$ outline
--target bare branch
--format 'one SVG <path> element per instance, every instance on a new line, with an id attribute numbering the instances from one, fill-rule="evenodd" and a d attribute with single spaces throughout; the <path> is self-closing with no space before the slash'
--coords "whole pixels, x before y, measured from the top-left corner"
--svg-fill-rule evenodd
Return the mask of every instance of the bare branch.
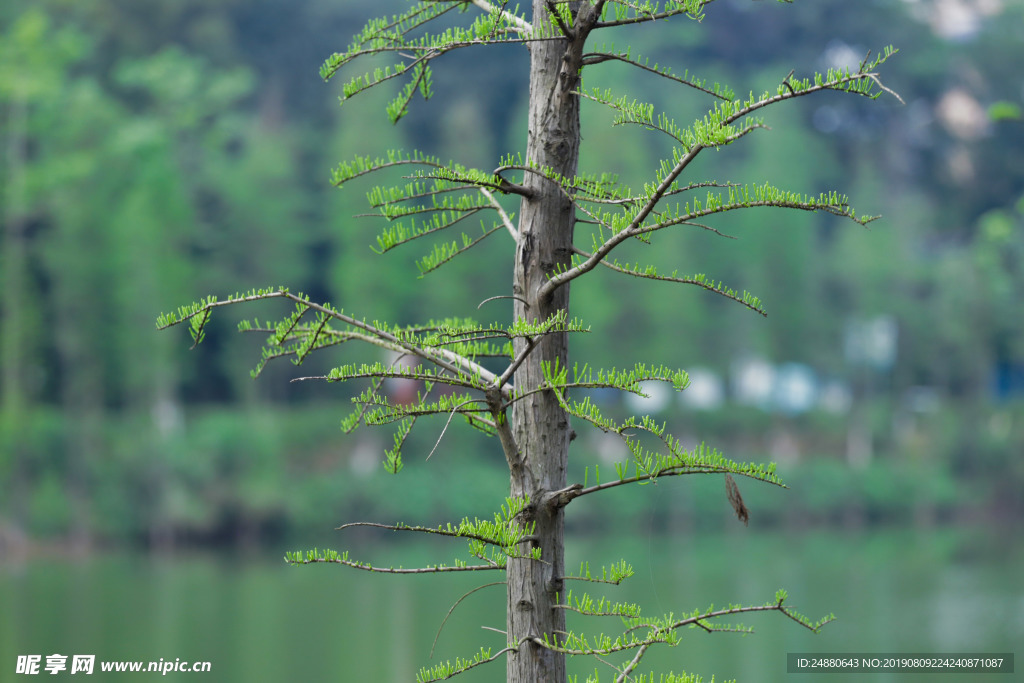
<path id="1" fill-rule="evenodd" d="M 459 409 L 474 401 L 464 401 L 453 408 L 434 446 L 425 458 L 425 461 L 429 460 L 439 445 L 450 424 L 451 420 Z"/>
<path id="2" fill-rule="evenodd" d="M 621 671 L 621 675 L 615 679 L 615 683 L 623 683 L 629 677 L 629 673 L 636 669 L 644 655 L 651 645 L 645 644 L 640 647 L 633 658 Z"/>
<path id="3" fill-rule="evenodd" d="M 540 502 L 541 504 L 553 510 L 566 507 L 572 500 L 580 495 L 584 487 L 579 483 L 575 483 L 563 489 L 549 492 L 543 496 Z"/>
<path id="4" fill-rule="evenodd" d="M 521 353 L 495 381 L 495 386 L 499 388 L 505 385 L 514 374 L 516 370 L 525 360 L 534 349 L 539 342 L 542 335 L 537 335 L 528 339 L 527 347 Z"/>
<path id="5" fill-rule="evenodd" d="M 878 88 L 896 98 L 900 103 L 905 105 L 905 102 L 899 94 L 883 84 L 876 73 L 864 73 L 863 76 L 871 80 Z"/>
<path id="6" fill-rule="evenodd" d="M 525 307 L 529 308 L 528 302 L 524 299 L 520 297 L 512 295 L 500 295 L 487 298 L 480 303 L 477 308 L 479 310 L 484 304 L 494 300 L 505 299 L 514 299 L 519 301 L 523 303 Z"/>
<path id="7" fill-rule="evenodd" d="M 518 232 L 510 218 L 501 205 L 486 188 L 478 187 L 480 193 L 484 195 L 496 210 L 501 218 L 502 222 L 513 238 L 518 245 Z"/>
<path id="8" fill-rule="evenodd" d="M 429 658 L 433 659 L 433 654 L 438 639 L 448 619 L 462 601 L 474 593 L 485 588 L 500 585 L 506 585 L 505 581 L 489 583 L 479 586 L 469 591 L 460 597 L 452 606 L 444 618 L 438 629 L 431 647 Z"/>

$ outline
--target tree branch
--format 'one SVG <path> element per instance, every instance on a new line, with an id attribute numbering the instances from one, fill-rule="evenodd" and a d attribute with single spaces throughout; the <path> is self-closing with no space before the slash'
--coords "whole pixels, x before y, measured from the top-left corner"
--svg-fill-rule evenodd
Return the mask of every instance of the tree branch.
<path id="1" fill-rule="evenodd" d="M 579 483 L 575 483 L 563 489 L 546 493 L 541 499 L 540 503 L 553 511 L 567 506 L 572 500 L 580 495 L 584 487 Z"/>
<path id="2" fill-rule="evenodd" d="M 695 474 L 720 473 L 732 473 L 775 485 L 781 488 L 789 488 L 784 484 L 760 478 L 751 474 L 739 472 L 724 465 L 696 465 L 680 464 L 646 474 L 637 475 L 586 487 L 579 484 L 575 484 L 560 491 L 552 492 L 568 499 L 567 502 L 579 497 L 619 486 L 647 481 L 654 481 L 661 477 Z"/>
<path id="3" fill-rule="evenodd" d="M 653 211 L 655 207 L 670 190 L 678 177 L 704 149 L 719 147 L 733 142 L 761 125 L 753 123 L 733 135 L 713 143 L 698 143 L 689 148 L 653 192 L 628 225 L 623 228 L 598 248 L 590 258 L 578 265 L 553 276 L 537 291 L 540 297 L 550 296 L 555 289 L 591 270 L 620 243 L 631 237 L 670 225 L 700 217 L 704 213 L 696 213 L 658 226 L 643 226 L 643 222 Z M 842 90 L 842 87 L 864 79 L 877 83 L 877 74 L 859 71 L 794 90 L 791 85 L 785 92 L 751 101 L 721 119 L 718 125 L 720 129 L 763 108 L 785 100 L 825 90 Z M 824 206 L 815 206 L 812 210 L 828 209 Z"/>
<path id="4" fill-rule="evenodd" d="M 538 344 L 543 335 L 539 334 L 528 338 L 527 345 L 520 354 L 495 381 L 495 386 L 499 388 L 503 386 L 509 381 L 516 371 Z"/>
<path id="5" fill-rule="evenodd" d="M 505 569 L 494 564 L 480 565 L 462 565 L 450 566 L 440 565 L 417 568 L 374 567 L 371 565 L 347 559 L 340 555 L 335 557 L 316 557 L 304 559 L 288 559 L 288 563 L 303 565 L 323 563 L 344 565 L 353 568 L 375 573 L 396 574 L 422 574 L 462 572 Z"/>
<path id="6" fill-rule="evenodd" d="M 731 101 L 731 97 L 724 93 L 708 88 L 665 71 L 661 71 L 631 58 L 625 53 L 609 53 L 600 52 L 596 53 L 588 53 L 583 56 L 582 65 L 586 66 L 595 65 L 606 61 L 615 60 L 623 62 L 697 90 L 725 101 Z"/>
<path id="7" fill-rule="evenodd" d="M 639 648 L 636 654 L 630 662 L 628 662 L 622 670 L 620 676 L 615 679 L 615 683 L 624 683 L 627 678 L 629 678 L 629 673 L 636 669 L 644 655 L 651 645 L 645 644 Z"/>
<path id="8" fill-rule="evenodd" d="M 716 629 L 704 623 L 708 620 L 736 614 L 777 611 L 813 632 L 818 632 L 820 628 L 835 619 L 831 615 L 813 624 L 794 611 L 784 606 L 781 599 L 776 602 L 763 605 L 735 606 L 718 610 L 710 610 L 701 614 L 696 614 L 660 627 L 652 623 L 642 623 L 629 630 L 641 627 L 651 628 L 651 634 L 646 639 L 615 643 L 608 647 L 594 648 L 587 647 L 583 641 L 584 648 L 576 649 L 558 646 L 537 637 L 530 640 L 541 647 L 568 655 L 605 655 L 636 648 L 645 650 L 655 644 L 665 642 L 665 635 L 686 626 L 695 625 L 707 631 L 724 630 L 729 629 Z M 751 629 L 736 632 L 751 633 Z"/>
<path id="9" fill-rule="evenodd" d="M 401 350 L 429 361 L 451 372 L 457 376 L 468 377 L 474 388 L 484 391 L 491 385 L 498 386 L 507 397 L 511 397 L 514 393 L 512 388 L 506 384 L 495 384 L 498 376 L 481 365 L 461 355 L 443 348 L 423 348 L 378 328 L 372 324 L 354 318 L 332 308 L 311 302 L 308 298 L 298 296 L 286 290 L 263 292 L 229 299 L 222 301 L 208 301 L 202 306 L 188 314 L 158 325 L 160 329 L 184 322 L 202 314 L 208 317 L 209 311 L 217 307 L 276 298 L 285 298 L 336 319 L 370 334 L 367 342 L 393 350 L 397 347 Z M 478 377 L 486 384 L 482 385 L 472 382 L 472 377 Z"/>
<path id="10" fill-rule="evenodd" d="M 499 295 L 497 296 L 493 296 L 483 300 L 478 306 L 477 309 L 479 310 L 483 304 L 496 300 L 503 299 L 514 299 L 524 303 L 528 309 L 528 302 L 521 297 L 516 296 L 512 295 Z"/>
<path id="11" fill-rule="evenodd" d="M 518 245 L 518 232 L 512 223 L 510 218 L 501 205 L 487 189 L 480 187 L 478 189 L 488 200 L 497 211 L 504 225 L 511 235 Z"/>
<path id="12" fill-rule="evenodd" d="M 433 659 L 433 654 L 438 639 L 448 619 L 462 601 L 474 593 L 485 588 L 500 585 L 506 585 L 505 581 L 484 584 L 473 589 L 462 595 L 452 606 L 442 621 L 438 629 L 431 647 L 429 658 Z"/>
<path id="13" fill-rule="evenodd" d="M 749 300 L 737 295 L 729 290 L 724 290 L 711 281 L 699 279 L 695 277 L 686 277 L 682 278 L 671 276 L 666 276 L 629 270 L 603 259 L 599 264 L 616 272 L 640 278 L 684 284 L 693 284 L 737 302 L 766 317 L 767 314 L 761 306 L 759 301 L 754 299 Z M 587 252 L 574 248 L 574 252 L 586 258 L 592 256 Z M 719 232 L 704 225 L 692 223 L 686 223 L 704 227 L 714 232 Z"/>
<path id="14" fill-rule="evenodd" d="M 683 9 L 675 10 L 657 13 L 645 13 L 645 16 L 640 16 L 618 20 L 613 20 L 605 22 L 599 22 L 595 24 L 594 28 L 598 29 L 626 25 L 642 23 L 664 19 L 681 14 L 688 14 L 687 10 Z M 621 4 L 637 10 L 638 12 L 643 10 L 623 0 L 612 0 L 617 4 Z M 699 4 L 698 10 L 711 3 L 716 0 L 705 0 Z"/>
<path id="15" fill-rule="evenodd" d="M 423 461 L 428 461 L 436 450 L 444 436 L 456 412 L 459 412 L 459 409 L 472 401 L 464 401 L 453 408 L 434 446 Z"/>
<path id="16" fill-rule="evenodd" d="M 503 3 L 502 8 L 497 7 L 486 0 L 427 0 L 435 2 L 449 2 L 453 1 L 462 2 L 469 2 L 489 14 L 499 13 L 512 23 L 516 25 L 518 32 L 525 36 L 531 36 L 534 28 L 531 24 L 515 14 L 508 12 L 503 8 L 506 3 Z"/>

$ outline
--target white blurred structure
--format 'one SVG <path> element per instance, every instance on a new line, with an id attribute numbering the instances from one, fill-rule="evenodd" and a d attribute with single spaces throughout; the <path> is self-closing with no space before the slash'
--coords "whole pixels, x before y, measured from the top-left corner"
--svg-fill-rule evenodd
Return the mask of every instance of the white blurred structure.
<path id="1" fill-rule="evenodd" d="M 774 393 L 775 375 L 775 370 L 773 366 L 762 359 L 750 357 L 733 363 L 731 369 L 733 397 L 736 402 L 745 405 L 768 409 Z"/>
<path id="2" fill-rule="evenodd" d="M 773 402 L 775 409 L 790 415 L 803 413 L 814 407 L 818 394 L 818 380 L 813 370 L 807 365 L 796 363 L 788 363 L 780 366 L 776 372 L 773 396 Z"/>
<path id="3" fill-rule="evenodd" d="M 720 408 L 724 402 L 725 396 L 724 382 L 720 376 L 707 368 L 698 367 L 687 371 L 690 382 L 688 387 L 680 395 L 680 402 L 686 407 L 697 410 L 714 410 Z"/>
<path id="4" fill-rule="evenodd" d="M 898 329 L 895 317 L 888 315 L 883 315 L 865 320 L 853 319 L 846 321 L 844 337 L 844 351 L 847 361 L 854 365 L 866 365 L 881 370 L 886 370 L 892 367 L 896 358 L 898 334 Z"/>
<path id="5" fill-rule="evenodd" d="M 674 390 L 670 385 L 659 381 L 641 382 L 642 391 L 648 395 L 645 397 L 630 393 L 625 394 L 625 401 L 628 408 L 631 412 L 640 415 L 654 415 L 665 409 L 671 401 L 671 395 Z"/>

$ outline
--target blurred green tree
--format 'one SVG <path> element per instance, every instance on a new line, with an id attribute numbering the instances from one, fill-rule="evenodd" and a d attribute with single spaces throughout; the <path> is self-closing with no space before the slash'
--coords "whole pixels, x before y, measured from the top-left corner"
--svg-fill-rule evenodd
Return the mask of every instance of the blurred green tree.
<path id="1" fill-rule="evenodd" d="M 41 6 L 23 10 L 5 27 L 0 53 L 0 110 L 5 163 L 2 169 L 0 263 L 0 481 L 13 493 L 2 510 L 40 535 L 71 531 L 83 543 L 97 530 L 173 528 L 166 492 L 175 486 L 168 440 L 182 418 L 182 387 L 194 384 L 230 395 L 252 395 L 253 384 L 228 373 L 237 389 L 230 392 L 183 369 L 180 348 L 159 336 L 144 341 L 136 334 L 154 299 L 169 303 L 189 290 L 224 287 L 254 268 L 248 257 L 257 248 L 267 249 L 259 263 L 273 263 L 275 270 L 257 276 L 296 279 L 311 273 L 305 239 L 278 227 L 297 222 L 303 202 L 288 139 L 265 118 L 239 110 L 254 88 L 248 69 L 218 69 L 173 47 L 145 57 L 124 57 L 107 73 L 96 73 L 96 40 L 68 21 L 58 22 Z M 146 446 L 124 446 L 132 454 L 116 453 L 125 425 L 114 428 L 114 417 L 149 424 L 155 437 Z M 130 491 L 148 491 L 147 503 L 131 514 L 132 524 L 118 518 L 134 505 Z M 275 195 L 272 205 L 251 202 L 253 188 Z M 219 267 L 203 268 L 215 251 Z"/>

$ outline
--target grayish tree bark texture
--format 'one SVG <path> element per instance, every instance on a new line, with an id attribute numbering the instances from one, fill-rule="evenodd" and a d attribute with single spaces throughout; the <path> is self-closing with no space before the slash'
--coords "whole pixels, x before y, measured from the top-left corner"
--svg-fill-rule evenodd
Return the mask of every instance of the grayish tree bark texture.
<path id="1" fill-rule="evenodd" d="M 556 643 L 565 629 L 565 610 L 553 607 L 564 593 L 564 508 L 544 504 L 545 494 L 565 487 L 570 433 L 569 419 L 551 393 L 543 391 L 516 403 L 510 420 L 518 451 L 511 460 L 511 496 L 529 496 L 532 504 L 524 514 L 537 524 L 535 547 L 541 548 L 541 561 L 511 558 L 507 567 L 509 641 L 520 649 L 508 657 L 507 680 L 512 683 L 565 681 L 565 657 L 523 639 L 546 636 Z M 580 138 L 579 98 L 576 94 L 583 39 L 535 42 L 531 46 L 529 129 L 526 160 L 571 178 L 576 173 Z M 574 208 L 557 185 L 535 174 L 527 173 L 524 182 L 533 194 L 523 200 L 520 213 L 519 244 L 514 269 L 515 316 L 541 321 L 569 305 L 569 286 L 562 287 L 544 300 L 537 293 L 557 265 L 568 265 L 573 249 Z M 527 392 L 543 382 L 541 362 L 567 364 L 568 340 L 566 332 L 547 335 L 515 373 L 515 387 Z M 533 0 L 535 27 L 547 10 L 544 0 Z M 525 349 L 526 340 L 516 340 L 516 354 Z"/>

